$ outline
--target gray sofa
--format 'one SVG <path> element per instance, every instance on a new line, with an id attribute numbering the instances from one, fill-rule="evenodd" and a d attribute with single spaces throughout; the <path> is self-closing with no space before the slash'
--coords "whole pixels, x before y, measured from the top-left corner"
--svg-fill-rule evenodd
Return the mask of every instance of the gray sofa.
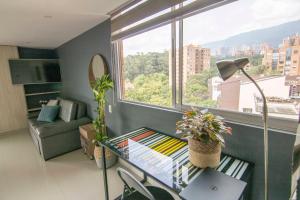
<path id="1" fill-rule="evenodd" d="M 41 122 L 37 121 L 37 118 L 32 118 L 28 119 L 29 127 L 31 136 L 36 147 L 38 151 L 41 155 L 44 160 L 47 160 L 54 157 L 71 151 L 80 148 L 79 126 L 92 122 L 86 115 L 86 104 L 80 101 L 63 99 L 59 99 L 60 111 L 59 115 L 57 120 L 51 123 L 45 122 Z"/>

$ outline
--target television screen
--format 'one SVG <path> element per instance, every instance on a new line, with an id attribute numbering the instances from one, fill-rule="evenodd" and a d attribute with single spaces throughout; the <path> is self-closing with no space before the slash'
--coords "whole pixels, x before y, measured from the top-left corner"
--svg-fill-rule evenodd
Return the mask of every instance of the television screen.
<path id="1" fill-rule="evenodd" d="M 61 80 L 60 68 L 59 65 L 58 60 L 52 59 L 35 59 L 37 60 L 31 59 L 12 59 L 14 60 L 9 60 L 10 69 L 12 81 L 13 84 L 26 84 L 39 83 L 56 82 L 60 82 Z"/>

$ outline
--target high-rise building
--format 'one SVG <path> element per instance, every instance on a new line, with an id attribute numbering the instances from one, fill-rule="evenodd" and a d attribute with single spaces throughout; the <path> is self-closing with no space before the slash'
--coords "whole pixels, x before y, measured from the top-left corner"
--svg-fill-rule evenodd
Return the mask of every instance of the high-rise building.
<path id="1" fill-rule="evenodd" d="M 300 36 L 297 34 L 295 35 L 284 39 L 282 44 L 280 48 L 279 49 L 281 57 L 280 60 L 278 67 L 282 68 L 283 66 L 284 72 L 287 75 L 295 76 L 293 75 L 300 75 Z"/>
<path id="2" fill-rule="evenodd" d="M 263 50 L 263 56 L 264 54 L 262 61 L 262 65 L 265 66 L 266 66 L 267 70 L 272 71 L 278 71 L 282 73 L 283 73 L 283 70 L 278 69 L 278 60 L 279 54 L 277 49 L 274 49 L 270 47 L 265 47 Z"/>
<path id="3" fill-rule="evenodd" d="M 200 45 L 196 45 L 190 44 L 183 47 L 183 57 L 182 55 L 183 61 L 182 68 L 183 86 L 191 75 L 194 75 L 202 72 L 202 71 L 210 68 L 210 62 L 211 56 L 210 49 L 206 48 L 202 48 Z M 171 84 L 172 63 L 170 61 L 169 66 L 169 83 Z M 177 59 L 176 67 L 176 73 L 177 79 L 178 81 L 179 69 L 179 60 Z M 177 58 L 179 54 L 178 49 L 176 53 L 177 54 Z M 168 53 L 171 55 L 171 52 Z M 171 56 L 168 57 L 171 58 Z"/>
<path id="4" fill-rule="evenodd" d="M 270 47 L 268 47 L 264 48 L 263 53 L 264 57 L 263 58 L 262 64 L 267 67 L 267 69 L 271 71 L 272 70 L 277 71 L 283 74 L 288 75 L 295 76 L 300 75 L 300 36 L 297 34 L 295 35 L 284 39 L 282 43 L 278 49 L 274 49 Z"/>

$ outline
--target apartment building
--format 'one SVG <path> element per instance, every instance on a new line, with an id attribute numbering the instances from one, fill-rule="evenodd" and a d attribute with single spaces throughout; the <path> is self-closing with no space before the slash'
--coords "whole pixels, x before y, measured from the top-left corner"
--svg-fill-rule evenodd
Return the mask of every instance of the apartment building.
<path id="1" fill-rule="evenodd" d="M 266 47 L 263 52 L 263 59 L 262 64 L 267 67 L 268 71 L 277 71 L 283 74 L 288 75 L 294 76 L 295 75 L 300 75 L 300 35 L 296 34 L 283 40 L 282 44 L 279 45 L 279 48 Z"/>
<path id="2" fill-rule="evenodd" d="M 184 86 L 190 76 L 193 75 L 201 73 L 204 70 L 210 69 L 210 65 L 211 53 L 209 48 L 203 48 L 199 45 L 190 44 L 188 45 L 183 46 L 183 54 L 182 59 L 183 57 L 183 63 L 182 68 L 183 72 L 182 80 L 183 78 L 183 84 Z M 172 69 L 172 65 L 171 60 L 172 58 L 170 50 L 169 52 L 169 82 L 171 85 Z M 180 60 L 176 59 L 176 72 L 177 80 L 179 80 L 179 76 L 178 78 L 179 72 L 179 61 Z M 176 53 L 176 58 L 178 58 L 179 52 L 178 50 Z"/>
<path id="3" fill-rule="evenodd" d="M 298 79 L 294 76 L 271 76 L 269 77 L 254 77 L 258 83 L 263 89 L 267 98 L 269 107 L 269 114 L 272 116 L 277 116 L 298 119 L 298 106 L 299 102 L 297 97 L 299 96 Z M 221 109 L 237 110 L 241 112 L 254 113 L 262 113 L 262 104 L 259 92 L 256 89 L 253 83 L 248 81 L 245 77 L 241 76 L 237 76 L 231 78 L 223 83 L 219 83 L 218 87 L 215 87 L 215 91 L 212 93 L 218 93 L 218 104 Z M 291 82 L 295 83 L 293 86 Z"/>

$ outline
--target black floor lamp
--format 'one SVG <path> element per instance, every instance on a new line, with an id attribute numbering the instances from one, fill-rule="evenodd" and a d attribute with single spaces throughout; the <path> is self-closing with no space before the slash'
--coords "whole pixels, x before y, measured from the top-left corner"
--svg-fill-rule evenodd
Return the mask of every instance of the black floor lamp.
<path id="1" fill-rule="evenodd" d="M 267 102 L 264 94 L 262 90 L 252 77 L 248 74 L 245 72 L 244 67 L 249 63 L 249 59 L 247 58 L 238 58 L 240 59 L 232 60 L 226 60 L 220 61 L 216 63 L 221 77 L 224 81 L 231 77 L 236 71 L 241 70 L 244 75 L 249 79 L 252 81 L 259 91 L 262 97 L 263 101 L 263 113 L 264 133 L 264 176 L 265 180 L 264 184 L 265 196 L 264 200 L 268 200 L 268 113 Z"/>

